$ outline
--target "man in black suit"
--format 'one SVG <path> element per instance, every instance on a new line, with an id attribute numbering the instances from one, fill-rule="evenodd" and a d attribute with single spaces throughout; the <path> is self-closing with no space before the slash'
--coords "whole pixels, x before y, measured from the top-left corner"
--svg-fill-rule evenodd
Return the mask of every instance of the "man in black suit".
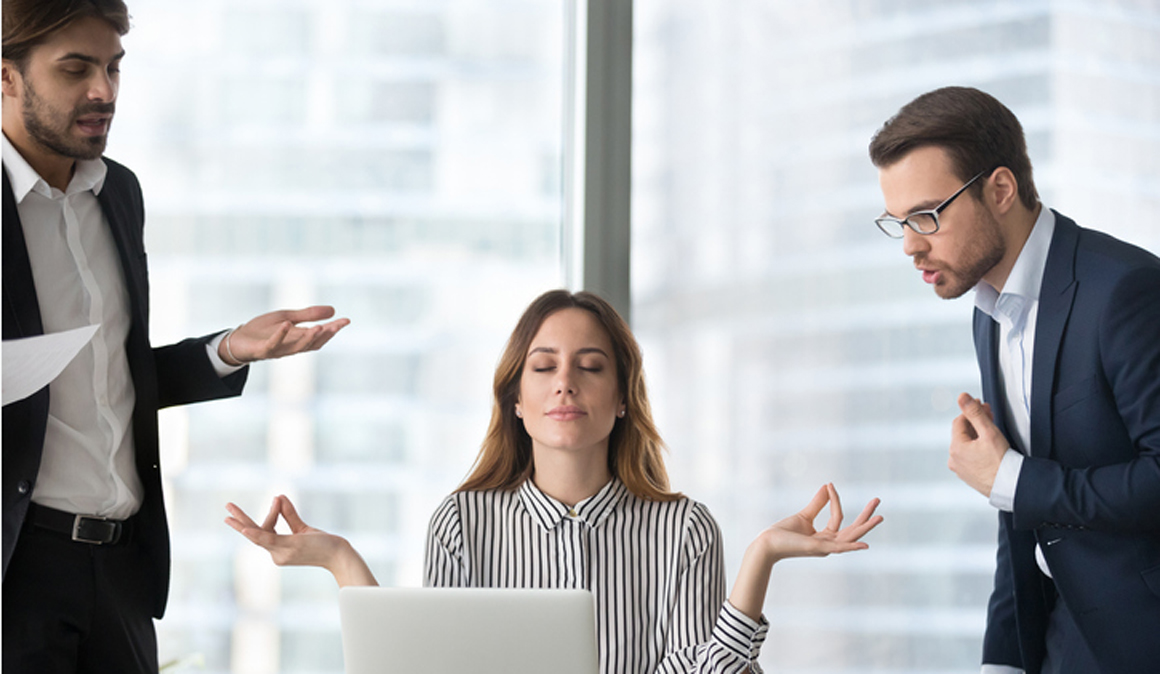
<path id="1" fill-rule="evenodd" d="M 949 467 L 1000 511 L 997 563 L 983 647 L 983 672 L 1147 674 L 1160 667 L 1160 431 L 1160 259 L 1141 249 L 1079 225 L 1039 203 L 1021 126 L 1012 112 L 984 91 L 949 86 L 917 97 L 882 127 L 871 143 L 870 155 L 878 170 L 887 211 L 875 222 L 886 234 L 903 239 L 903 249 L 939 297 L 953 298 L 975 289 L 974 336 L 986 404 L 965 393 L 958 398 L 962 414 L 953 421 Z"/>
<path id="2" fill-rule="evenodd" d="M 56 380 L 30 397 L 3 407 L 3 669 L 7 672 L 156 672 L 158 668 L 153 618 L 164 614 L 169 581 L 169 544 L 159 465 L 157 409 L 241 394 L 250 362 L 318 349 L 349 322 L 343 319 L 306 328 L 297 323 L 330 319 L 334 309 L 321 306 L 262 315 L 232 330 L 154 349 L 148 340 L 149 294 L 143 235 L 144 214 L 141 190 L 132 171 L 102 156 L 115 106 L 128 14 L 122 0 L 3 0 L 3 337 L 6 341 L 99 323 L 98 332 Z"/>

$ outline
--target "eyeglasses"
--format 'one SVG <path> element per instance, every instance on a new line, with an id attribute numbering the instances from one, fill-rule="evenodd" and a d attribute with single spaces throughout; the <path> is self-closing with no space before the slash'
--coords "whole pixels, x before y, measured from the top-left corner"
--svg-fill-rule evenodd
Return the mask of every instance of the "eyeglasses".
<path id="1" fill-rule="evenodd" d="M 957 197 L 982 176 L 993 173 L 994 169 L 978 173 L 968 181 L 953 194 L 933 209 L 916 211 L 901 219 L 884 214 L 875 220 L 877 227 L 889 237 L 899 239 L 904 237 L 905 227 L 909 227 L 918 234 L 929 235 L 938 231 L 940 227 L 939 214 L 951 204 Z"/>

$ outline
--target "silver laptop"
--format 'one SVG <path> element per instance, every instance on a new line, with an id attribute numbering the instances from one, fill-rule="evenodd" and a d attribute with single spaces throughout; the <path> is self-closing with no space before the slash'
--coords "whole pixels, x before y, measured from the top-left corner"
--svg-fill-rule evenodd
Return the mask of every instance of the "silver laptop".
<path id="1" fill-rule="evenodd" d="M 543 674 L 599 674 L 592 593 L 584 590 L 347 587 L 340 590 L 339 599 L 346 674 Z"/>

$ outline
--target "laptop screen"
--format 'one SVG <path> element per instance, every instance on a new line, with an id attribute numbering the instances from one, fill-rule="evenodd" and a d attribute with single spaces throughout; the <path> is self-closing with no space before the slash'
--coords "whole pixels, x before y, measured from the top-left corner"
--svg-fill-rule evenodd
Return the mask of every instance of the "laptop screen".
<path id="1" fill-rule="evenodd" d="M 592 595 L 587 590 L 345 587 L 340 590 L 339 599 L 346 674 L 380 674 L 386 672 L 404 672 L 408 674 L 541 674 L 548 671 L 558 674 L 599 674 Z"/>

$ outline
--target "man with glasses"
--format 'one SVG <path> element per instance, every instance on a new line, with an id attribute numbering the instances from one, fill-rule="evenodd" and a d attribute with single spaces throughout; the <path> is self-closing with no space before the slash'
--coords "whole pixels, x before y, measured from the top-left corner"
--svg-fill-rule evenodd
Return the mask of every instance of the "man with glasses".
<path id="1" fill-rule="evenodd" d="M 947 87 L 920 96 L 885 123 L 870 143 L 870 157 L 878 169 L 886 210 L 875 222 L 885 234 L 902 240 L 904 251 L 939 296 L 950 300 L 975 289 L 974 335 L 985 403 L 963 392 L 958 399 L 962 414 L 953 421 L 949 467 L 1000 511 L 997 564 L 983 647 L 983 672 L 1143 674 L 1160 668 L 1160 406 L 1160 259 L 1141 249 L 1078 225 L 1039 203 L 1020 122 L 1002 103 L 975 88 Z"/>

